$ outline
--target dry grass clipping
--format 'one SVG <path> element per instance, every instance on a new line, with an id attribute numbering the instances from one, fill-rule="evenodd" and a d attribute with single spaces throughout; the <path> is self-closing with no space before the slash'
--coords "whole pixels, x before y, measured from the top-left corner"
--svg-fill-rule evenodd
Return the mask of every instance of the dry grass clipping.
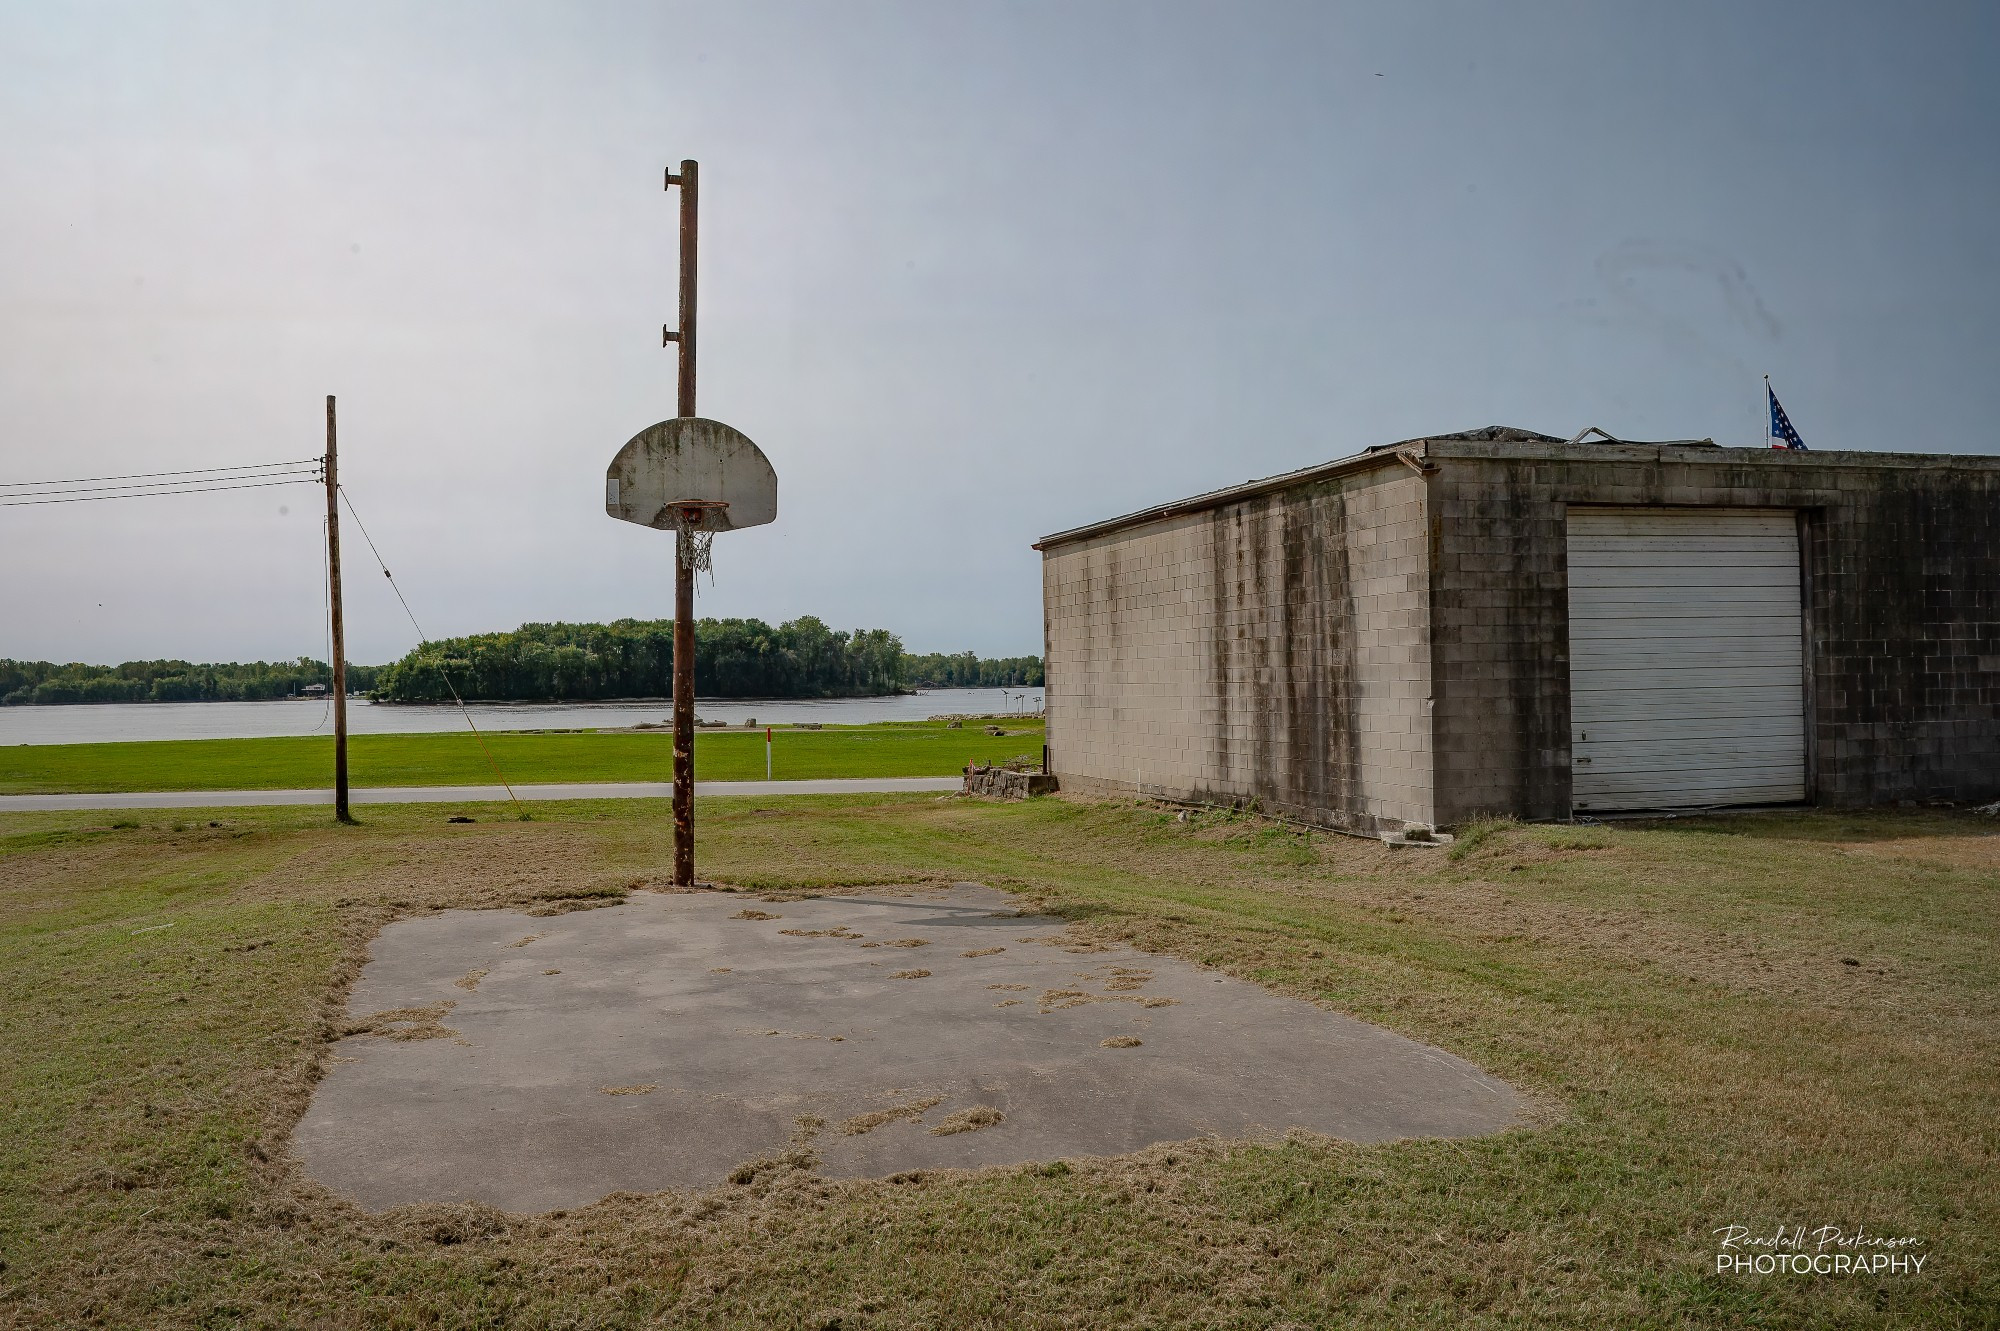
<path id="1" fill-rule="evenodd" d="M 746 908 L 728 917 L 732 920 L 764 921 L 782 919 L 782 915 Z"/>
<path id="2" fill-rule="evenodd" d="M 999 946 L 972 950 L 963 952 L 959 955 L 966 958 L 974 958 L 1003 953 L 1007 949 Z"/>
<path id="3" fill-rule="evenodd" d="M 1100 1043 L 1100 1047 L 1109 1048 L 1125 1048 L 1140 1047 L 1144 1042 L 1138 1037 L 1126 1035 L 1121 1035 L 1103 1039 Z"/>
<path id="4" fill-rule="evenodd" d="M 864 1135 L 889 1122 L 900 1120 L 915 1120 L 944 1100 L 943 1096 L 928 1096 L 898 1106 L 857 1115 L 842 1121 L 837 1129 L 842 1135 L 853 1136 Z"/>
<path id="5" fill-rule="evenodd" d="M 1083 991 L 1050 989 L 1043 992 L 1038 1002 L 1043 1013 L 1095 1003 L 1112 1002 L 1132 1002 L 1148 1008 L 1176 1005 L 1179 1000 L 1162 997 L 1144 997 L 1126 994 L 1094 994 Z"/>
<path id="6" fill-rule="evenodd" d="M 818 1135 L 825 1127 L 825 1120 L 815 1115 L 805 1115 L 795 1120 L 795 1129 L 785 1149 L 776 1153 L 739 1164 L 728 1176 L 729 1184 L 747 1186 L 770 1176 L 808 1173 L 819 1166 L 819 1154 L 815 1143 Z"/>
<path id="7" fill-rule="evenodd" d="M 997 1109 L 987 1106 L 975 1106 L 952 1114 L 930 1129 L 931 1135 L 942 1136 L 975 1131 L 1004 1121 L 1005 1115 Z"/>
<path id="8" fill-rule="evenodd" d="M 890 978 L 899 979 L 910 979 L 925 978 L 931 976 L 932 972 L 925 969 L 911 969 L 892 973 Z"/>
<path id="9" fill-rule="evenodd" d="M 792 928 L 778 931 L 781 935 L 797 937 L 812 938 L 828 937 L 843 939 L 859 939 L 865 936 L 842 925 L 831 929 L 811 930 Z"/>
<path id="10" fill-rule="evenodd" d="M 659 1088 L 655 1082 L 622 1086 L 608 1086 L 600 1088 L 600 1093 L 610 1096 L 629 1096 L 649 1094 Z"/>
<path id="11" fill-rule="evenodd" d="M 1031 936 L 1020 941 L 1034 942 L 1058 948 L 1071 954 L 1094 954 L 1107 953 L 1115 950 L 1113 945 L 1098 940 L 1080 937 L 1074 934 Z"/>
<path id="12" fill-rule="evenodd" d="M 469 991 L 475 991 L 483 978 L 491 972 L 484 968 L 474 970 L 454 982 L 454 986 Z"/>
<path id="13" fill-rule="evenodd" d="M 549 917 L 622 904 L 629 893 L 622 887 L 569 893 L 552 893 L 540 899 L 525 912 L 530 916 Z"/>
<path id="14" fill-rule="evenodd" d="M 341 1037 L 360 1036 L 382 1038 L 399 1041 L 409 1041 L 460 1037 L 460 1032 L 442 1024 L 442 1020 L 456 1005 L 455 1001 L 446 1000 L 432 1006 L 403 1008 L 378 1012 L 356 1023 L 349 1024 L 339 1032 Z"/>

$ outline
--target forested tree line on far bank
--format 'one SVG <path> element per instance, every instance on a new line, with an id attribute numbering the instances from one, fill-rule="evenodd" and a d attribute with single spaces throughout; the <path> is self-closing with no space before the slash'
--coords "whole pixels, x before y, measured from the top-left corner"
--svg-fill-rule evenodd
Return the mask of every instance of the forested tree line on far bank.
<path id="1" fill-rule="evenodd" d="M 266 700 L 291 696 L 314 684 L 331 687 L 331 671 L 328 663 L 308 657 L 289 662 L 195 663 L 179 660 L 132 661 L 113 666 L 0 659 L 0 705 Z M 363 693 L 373 687 L 380 667 L 348 665 L 349 690 Z"/>
<path id="2" fill-rule="evenodd" d="M 672 620 L 624 620 L 606 624 L 526 624 L 517 630 L 434 641 L 385 666 L 348 665 L 349 688 L 388 702 L 449 702 L 454 687 L 465 700 L 581 700 L 671 696 Z M 1043 662 L 1037 657 L 982 659 L 973 653 L 910 655 L 897 636 L 884 630 L 836 631 L 810 615 L 774 627 L 757 619 L 703 619 L 696 623 L 696 682 L 702 696 L 792 698 L 878 696 L 920 687 L 1037 687 L 1043 683 Z M 196 664 L 183 661 L 146 661 L 100 666 L 0 659 L 0 705 L 259 700 L 291 696 L 314 684 L 331 686 L 327 663 L 303 657 L 296 662 Z"/>
<path id="3" fill-rule="evenodd" d="M 441 640 L 419 648 L 383 670 L 373 695 L 384 701 L 411 702 L 449 699 L 445 678 L 468 700 L 577 700 L 667 696 L 671 694 L 673 621 L 623 619 L 607 624 L 525 624 L 515 631 Z M 701 619 L 695 624 L 697 693 L 712 697 L 813 698 L 879 696 L 918 686 L 1040 684 L 1041 660 L 982 661 L 972 655 L 911 657 L 897 635 L 884 630 L 837 631 L 808 615 L 774 627 L 758 619 Z"/>
<path id="4" fill-rule="evenodd" d="M 904 655 L 904 666 L 909 685 L 916 687 L 1041 687 L 1044 682 L 1044 663 L 1041 657 L 979 658 L 971 651 L 955 654 Z"/>

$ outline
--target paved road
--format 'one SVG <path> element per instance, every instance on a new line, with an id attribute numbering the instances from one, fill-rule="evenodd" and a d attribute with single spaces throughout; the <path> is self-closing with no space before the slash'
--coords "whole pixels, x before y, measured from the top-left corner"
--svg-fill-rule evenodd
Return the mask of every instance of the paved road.
<path id="1" fill-rule="evenodd" d="M 46 794 L 0 796 L 0 812 L 146 808 L 203 808 L 244 806 L 332 804 L 330 788 L 317 789 Z M 923 778 L 839 779 L 784 781 L 697 781 L 696 795 L 762 797 L 791 795 L 957 791 L 963 784 L 959 777 Z M 425 786 L 352 789 L 349 796 L 354 804 L 415 803 L 468 803 L 507 800 L 507 789 L 497 785 L 479 786 Z M 619 783 L 516 785 L 512 791 L 521 800 L 669 798 L 673 790 L 670 783 Z"/>

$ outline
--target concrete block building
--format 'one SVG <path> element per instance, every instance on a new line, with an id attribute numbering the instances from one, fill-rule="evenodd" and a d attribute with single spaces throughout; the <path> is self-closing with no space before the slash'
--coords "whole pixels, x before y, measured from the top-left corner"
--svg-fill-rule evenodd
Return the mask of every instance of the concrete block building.
<path id="1" fill-rule="evenodd" d="M 1067 531 L 1042 539 L 1049 767 L 1066 790 L 1246 804 L 1319 825 L 1372 834 L 1499 813 L 1543 820 L 1597 812 L 1805 802 L 1849 806 L 1903 800 L 2000 798 L 2000 457 L 1720 448 L 1708 443 L 1582 443 L 1497 427 L 1416 440 Z"/>

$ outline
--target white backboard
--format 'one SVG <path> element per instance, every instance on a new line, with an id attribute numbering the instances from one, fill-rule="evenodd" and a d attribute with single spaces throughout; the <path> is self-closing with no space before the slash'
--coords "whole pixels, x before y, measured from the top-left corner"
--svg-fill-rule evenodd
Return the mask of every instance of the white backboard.
<path id="1" fill-rule="evenodd" d="M 777 515 L 777 480 L 770 462 L 752 441 L 730 426 L 702 417 L 676 417 L 646 428 L 621 448 L 608 468 L 606 480 L 606 512 L 615 518 L 659 529 L 674 529 L 678 504 L 721 501 L 728 507 L 706 511 L 700 529 L 720 532 L 771 523 Z"/>

